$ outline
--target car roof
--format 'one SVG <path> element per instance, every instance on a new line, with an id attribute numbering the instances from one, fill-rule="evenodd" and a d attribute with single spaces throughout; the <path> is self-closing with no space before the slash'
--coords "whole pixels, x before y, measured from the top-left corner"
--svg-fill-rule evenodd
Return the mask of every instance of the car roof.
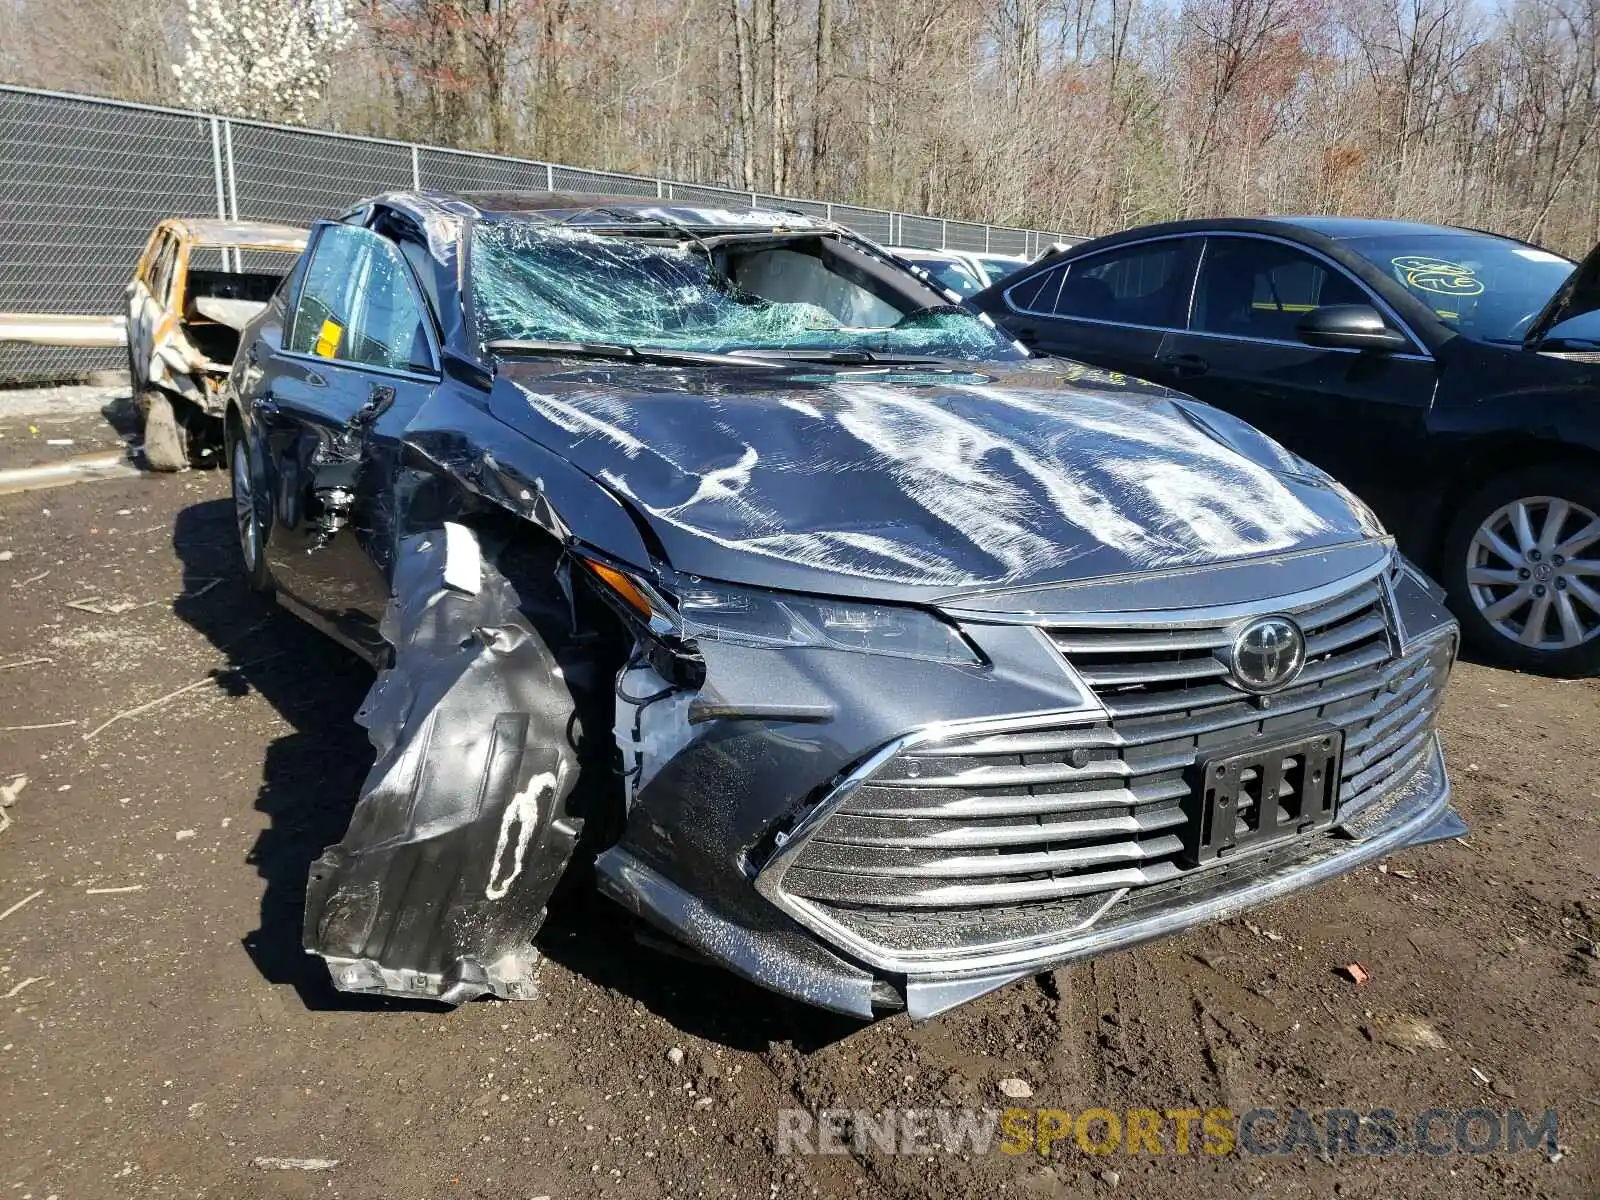
<path id="1" fill-rule="evenodd" d="M 364 200 L 347 211 L 343 220 L 357 219 L 377 208 L 390 210 L 414 222 L 425 233 L 430 250 L 437 257 L 460 233 L 462 220 L 488 224 L 516 220 L 553 223 L 572 228 L 617 234 L 637 225 L 643 232 L 651 226 L 677 226 L 702 233 L 740 231 L 790 232 L 815 229 L 820 232 L 845 233 L 842 226 L 807 214 L 776 208 L 747 209 L 688 204 L 678 199 L 542 190 L 450 193 L 429 189 L 384 193 Z"/>
<path id="2" fill-rule="evenodd" d="M 833 223 L 782 207 L 741 208 L 728 204 L 690 204 L 678 199 L 572 192 L 532 191 L 463 193 L 456 198 L 487 222 L 532 215 L 573 225 L 617 225 L 617 218 L 669 222 L 692 227 L 802 227 L 833 228 Z"/>
<path id="3" fill-rule="evenodd" d="M 1040 267 L 1138 242 L 1171 236 L 1202 236 L 1208 233 L 1251 233 L 1283 237 L 1329 252 L 1361 259 L 1353 248 L 1341 247 L 1337 243 L 1367 236 L 1476 236 L 1525 245 L 1532 245 L 1494 232 L 1452 226 L 1376 218 L 1283 215 L 1279 216 L 1194 218 L 1134 227 L 1048 251 L 1033 262 Z"/>
<path id="4" fill-rule="evenodd" d="M 655 206 L 660 200 L 632 195 L 539 190 L 535 191 L 488 191 L 459 193 L 455 197 L 484 216 L 509 215 L 558 211 L 580 211 L 596 208 L 634 209 L 647 205 Z"/>
<path id="5" fill-rule="evenodd" d="M 1075 255 L 1088 248 L 1153 237 L 1183 234 L 1202 234 L 1209 231 L 1262 233 L 1293 236 L 1296 232 L 1331 241 L 1374 236 L 1472 235 L 1499 238 L 1504 235 L 1468 228 L 1388 219 L 1307 215 L 1278 215 L 1261 217 L 1227 217 L 1187 219 L 1126 229 L 1085 242 L 1076 243 L 1060 253 Z"/>
<path id="6" fill-rule="evenodd" d="M 163 223 L 182 238 L 198 245 L 214 245 L 297 252 L 304 249 L 310 232 L 306 229 L 285 224 L 247 221 L 231 221 L 212 218 L 171 218 Z"/>
<path id="7" fill-rule="evenodd" d="M 1312 230 L 1334 240 L 1382 236 L 1412 236 L 1474 234 L 1481 236 L 1497 237 L 1502 236 L 1484 231 L 1452 226 L 1391 219 L 1327 216 L 1288 216 L 1272 218 L 1276 222 L 1295 225 Z"/>

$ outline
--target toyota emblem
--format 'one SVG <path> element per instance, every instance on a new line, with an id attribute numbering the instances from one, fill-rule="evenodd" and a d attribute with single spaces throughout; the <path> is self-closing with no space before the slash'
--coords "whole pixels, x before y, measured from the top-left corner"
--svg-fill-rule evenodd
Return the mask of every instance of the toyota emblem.
<path id="1" fill-rule="evenodd" d="M 1255 694 L 1271 693 L 1286 687 L 1299 676 L 1305 661 L 1305 638 L 1299 627 L 1286 617 L 1272 616 L 1253 620 L 1242 627 L 1232 645 L 1228 665 L 1234 683 L 1243 690 Z"/>

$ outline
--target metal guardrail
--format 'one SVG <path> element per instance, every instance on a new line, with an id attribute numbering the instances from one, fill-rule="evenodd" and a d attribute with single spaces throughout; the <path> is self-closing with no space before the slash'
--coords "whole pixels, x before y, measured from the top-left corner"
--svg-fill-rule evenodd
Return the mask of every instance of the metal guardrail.
<path id="1" fill-rule="evenodd" d="M 0 85 L 0 311 L 99 315 L 121 312 L 125 286 L 152 227 L 170 215 L 305 223 L 340 211 L 361 197 L 393 189 L 422 188 L 462 191 L 539 189 L 648 196 L 737 207 L 781 207 L 833 219 L 880 243 L 1035 256 L 1061 234 L 967 222 L 416 144 L 229 118 L 203 113 Z M 34 381 L 126 366 L 122 350 L 0 345 L 0 382 Z"/>

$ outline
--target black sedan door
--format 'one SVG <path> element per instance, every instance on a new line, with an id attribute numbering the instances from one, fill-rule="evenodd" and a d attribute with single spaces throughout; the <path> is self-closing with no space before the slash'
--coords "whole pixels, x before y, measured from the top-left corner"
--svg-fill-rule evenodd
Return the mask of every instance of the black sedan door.
<path id="1" fill-rule="evenodd" d="M 383 568 L 390 558 L 394 533 L 386 518 L 389 506 L 380 502 L 392 484 L 393 455 L 384 451 L 437 384 L 436 355 L 424 303 L 397 246 L 365 228 L 329 223 L 316 230 L 305 275 L 279 351 L 271 355 L 250 402 L 273 478 L 274 521 L 266 552 L 277 586 L 307 618 L 363 649 L 381 645 L 376 627 L 389 593 Z"/>
<path id="2" fill-rule="evenodd" d="M 1346 483 L 1392 524 L 1403 514 L 1404 494 L 1415 484 L 1437 373 L 1437 365 L 1420 344 L 1400 354 L 1314 347 L 1301 340 L 1296 327 L 1313 309 L 1330 305 L 1374 305 L 1375 297 L 1334 263 L 1288 242 L 1263 236 L 1229 235 L 1206 237 L 1186 329 L 1164 337 L 1157 355 L 1160 380 L 1244 419 Z"/>
<path id="3" fill-rule="evenodd" d="M 1187 307 L 1198 240 L 1170 237 L 1122 246 L 1044 269 L 1013 284 L 981 293 L 973 302 L 1003 325 L 1019 342 L 1036 352 L 1061 356 L 1157 382 L 1169 382 L 1157 358 L 1167 331 L 1181 326 Z"/>

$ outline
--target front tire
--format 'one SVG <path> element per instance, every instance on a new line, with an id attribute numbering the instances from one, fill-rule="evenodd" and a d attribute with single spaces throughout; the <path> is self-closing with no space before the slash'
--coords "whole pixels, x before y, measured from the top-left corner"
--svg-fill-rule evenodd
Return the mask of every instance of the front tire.
<path id="1" fill-rule="evenodd" d="M 254 469 L 248 435 L 239 430 L 231 440 L 230 469 L 236 529 L 248 583 L 253 590 L 268 595 L 273 591 L 273 581 L 266 561 L 265 546 L 271 527 L 271 499 L 258 472 Z"/>
<path id="2" fill-rule="evenodd" d="M 1600 671 L 1600 474 L 1573 465 L 1555 464 L 1523 469 L 1492 480 L 1466 499 L 1451 522 L 1443 546 L 1443 581 L 1468 643 L 1483 657 L 1503 665 L 1530 672 L 1562 676 L 1592 675 Z"/>

